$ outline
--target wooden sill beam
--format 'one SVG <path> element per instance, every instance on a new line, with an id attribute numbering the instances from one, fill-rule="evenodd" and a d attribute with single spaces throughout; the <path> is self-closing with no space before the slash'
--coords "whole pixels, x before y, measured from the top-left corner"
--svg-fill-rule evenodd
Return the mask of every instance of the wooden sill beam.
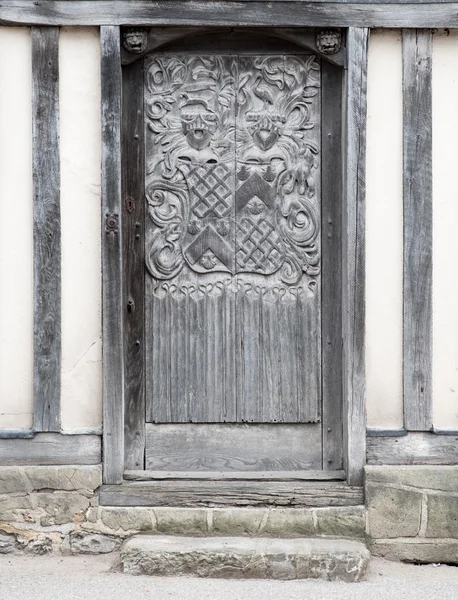
<path id="1" fill-rule="evenodd" d="M 173 26 L 207 26 L 320 27 L 360 27 L 425 28 L 458 27 L 458 2 L 443 1 L 427 3 L 417 0 L 394 2 L 394 0 L 357 2 L 348 3 L 343 0 L 329 2 L 325 0 L 292 1 L 228 0 L 131 0 L 125 3 L 114 0 L 42 0 L 35 2 L 28 0 L 0 0 L 0 24 L 11 25 L 99 26 L 104 25 Z"/>

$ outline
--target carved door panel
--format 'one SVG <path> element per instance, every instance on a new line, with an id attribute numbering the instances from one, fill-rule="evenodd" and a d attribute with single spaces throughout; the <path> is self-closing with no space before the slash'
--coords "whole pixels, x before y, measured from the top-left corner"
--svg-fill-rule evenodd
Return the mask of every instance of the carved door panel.
<path id="1" fill-rule="evenodd" d="M 320 419 L 321 404 L 320 189 L 320 65 L 315 55 L 166 55 L 154 55 L 145 60 L 145 150 L 147 210 L 145 228 L 146 281 L 145 286 L 145 379 L 147 422 L 156 423 L 317 423 Z"/>

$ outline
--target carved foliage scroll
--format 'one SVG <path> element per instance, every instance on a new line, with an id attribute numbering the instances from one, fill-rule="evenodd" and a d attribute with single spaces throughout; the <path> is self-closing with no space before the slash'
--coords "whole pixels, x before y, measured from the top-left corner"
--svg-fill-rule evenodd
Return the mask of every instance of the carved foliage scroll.
<path id="1" fill-rule="evenodd" d="M 283 284 L 296 285 L 306 272 L 312 289 L 320 268 L 319 233 L 320 229 L 316 179 L 319 157 L 318 113 L 319 65 L 313 56 L 155 56 L 146 60 L 146 118 L 153 144 L 153 151 L 148 152 L 146 193 L 152 229 L 147 250 L 147 267 L 153 277 L 162 281 L 174 278 L 185 266 L 195 273 L 255 274 L 265 276 L 278 275 Z"/>

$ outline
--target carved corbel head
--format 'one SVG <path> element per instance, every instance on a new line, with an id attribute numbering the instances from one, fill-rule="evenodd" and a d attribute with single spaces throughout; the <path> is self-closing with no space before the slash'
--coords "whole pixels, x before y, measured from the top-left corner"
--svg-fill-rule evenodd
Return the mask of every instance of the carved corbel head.
<path id="1" fill-rule="evenodd" d="M 316 44 L 317 50 L 321 53 L 325 55 L 330 55 L 335 54 L 340 51 L 342 43 L 342 35 L 340 29 L 323 29 L 316 31 Z"/>
<path id="2" fill-rule="evenodd" d="M 125 50 L 132 54 L 140 54 L 144 53 L 147 49 L 147 45 L 148 37 L 146 29 L 138 28 L 127 28 L 123 34 L 123 46 Z"/>

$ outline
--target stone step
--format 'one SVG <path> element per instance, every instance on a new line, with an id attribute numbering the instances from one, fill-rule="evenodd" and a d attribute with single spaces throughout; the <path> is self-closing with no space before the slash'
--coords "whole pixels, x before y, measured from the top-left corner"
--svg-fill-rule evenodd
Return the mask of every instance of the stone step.
<path id="1" fill-rule="evenodd" d="M 191 537 L 148 535 L 136 535 L 124 543 L 121 553 L 122 570 L 126 573 L 137 575 L 143 574 L 157 576 L 189 576 L 223 578 L 298 579 L 321 579 L 331 581 L 339 580 L 349 582 L 359 581 L 363 577 L 371 555 L 363 543 L 350 540 L 307 538 L 279 539 L 263 538 L 223 537 Z"/>

